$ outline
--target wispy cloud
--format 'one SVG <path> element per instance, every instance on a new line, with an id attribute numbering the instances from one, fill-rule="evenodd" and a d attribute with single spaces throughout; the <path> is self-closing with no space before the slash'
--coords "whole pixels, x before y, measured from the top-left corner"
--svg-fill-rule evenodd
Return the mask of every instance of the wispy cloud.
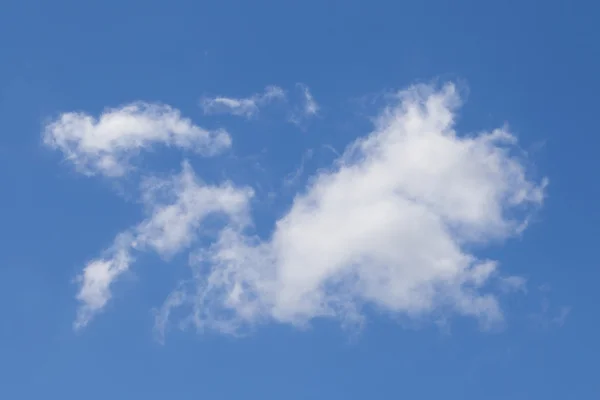
<path id="1" fill-rule="evenodd" d="M 552 320 L 553 323 L 560 327 L 562 327 L 565 323 L 571 311 L 571 308 L 567 306 L 561 306 L 558 313 Z"/>
<path id="2" fill-rule="evenodd" d="M 198 181 L 189 163 L 184 163 L 182 173 L 167 180 L 157 179 L 146 180 L 142 188 L 142 200 L 149 216 L 138 225 L 118 235 L 110 249 L 105 252 L 105 256 L 89 262 L 78 279 L 80 287 L 77 297 L 80 303 L 75 326 L 78 329 L 87 325 L 94 316 L 104 308 L 111 296 L 111 284 L 129 269 L 134 260 L 133 253 L 138 252 L 154 252 L 163 257 L 168 258 L 191 245 L 202 230 L 202 224 L 207 215 L 220 214 L 226 216 L 230 226 L 247 225 L 247 205 L 254 192 L 248 188 L 238 188 L 227 182 L 217 186 L 208 186 Z"/>
<path id="3" fill-rule="evenodd" d="M 202 98 L 201 105 L 206 114 L 220 114 L 227 113 L 238 116 L 242 116 L 248 118 L 252 117 L 259 113 L 260 108 L 274 101 L 284 101 L 286 97 L 284 90 L 277 86 L 267 86 L 263 93 L 258 93 L 246 98 L 235 98 L 218 96 L 213 98 Z"/>
<path id="4" fill-rule="evenodd" d="M 299 84 L 299 86 L 302 91 L 304 98 L 304 102 L 303 113 L 307 116 L 312 116 L 317 115 L 319 110 L 319 106 L 312 95 L 308 87 L 303 84 Z"/>
<path id="5" fill-rule="evenodd" d="M 500 286 L 501 290 L 508 293 L 516 291 L 526 293 L 527 289 L 526 284 L 527 282 L 525 278 L 518 276 L 508 276 L 499 279 Z"/>
<path id="6" fill-rule="evenodd" d="M 248 118 L 252 118 L 258 116 L 261 109 L 278 102 L 288 102 L 286 91 L 278 86 L 271 85 L 266 87 L 262 93 L 257 93 L 245 98 L 240 98 L 220 96 L 214 97 L 204 97 L 200 103 L 204 113 L 208 115 L 215 114 L 228 114 Z M 318 115 L 320 108 L 309 89 L 306 85 L 299 83 L 295 86 L 300 93 L 300 100 L 288 104 L 288 121 L 298 125 L 305 120 Z"/>
<path id="7" fill-rule="evenodd" d="M 307 120 L 316 116 L 319 114 L 320 107 L 317 103 L 312 94 L 307 86 L 301 83 L 295 84 L 301 95 L 301 100 L 299 104 L 292 110 L 288 118 L 288 121 L 296 125 L 300 125 Z"/>
<path id="8" fill-rule="evenodd" d="M 283 184 L 287 187 L 294 185 L 300 177 L 304 174 L 305 170 L 305 166 L 306 162 L 312 158 L 314 153 L 313 149 L 308 149 L 303 155 L 301 159 L 300 164 L 296 169 L 285 177 Z"/>
<path id="9" fill-rule="evenodd" d="M 549 329 L 553 327 L 561 327 L 565 324 L 567 319 L 571 312 L 571 307 L 563 305 L 556 307 L 551 305 L 550 296 L 552 289 L 549 284 L 544 284 L 538 287 L 539 292 L 541 295 L 540 309 L 537 311 L 529 315 L 530 319 L 539 327 L 543 329 Z"/>
<path id="10" fill-rule="evenodd" d="M 88 175 L 100 174 L 111 177 L 123 176 L 130 168 L 130 159 L 140 152 L 156 144 L 180 148 L 208 156 L 219 153 L 231 145 L 231 138 L 225 130 L 208 131 L 194 124 L 189 119 L 182 117 L 179 111 L 169 106 L 137 102 L 120 108 L 108 109 L 97 118 L 83 112 L 74 112 L 64 113 L 46 126 L 43 135 L 43 141 L 47 146 L 62 151 L 69 162 L 73 163 L 77 170 Z"/>

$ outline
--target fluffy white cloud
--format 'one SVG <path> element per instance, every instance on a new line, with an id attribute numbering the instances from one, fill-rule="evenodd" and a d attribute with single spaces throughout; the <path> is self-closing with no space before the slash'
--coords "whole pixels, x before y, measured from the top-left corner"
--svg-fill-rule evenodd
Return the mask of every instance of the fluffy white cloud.
<path id="1" fill-rule="evenodd" d="M 232 98 L 219 96 L 212 98 L 204 98 L 201 102 L 201 106 L 206 114 L 216 114 L 227 113 L 238 116 L 249 117 L 256 115 L 261 107 L 273 101 L 280 100 L 285 100 L 285 94 L 284 90 L 276 86 L 267 86 L 263 93 L 255 94 L 247 98 Z"/>
<path id="2" fill-rule="evenodd" d="M 154 179 L 146 180 L 142 186 L 142 198 L 148 214 L 147 218 L 135 227 L 117 236 L 111 248 L 107 250 L 105 257 L 88 262 L 79 278 L 80 288 L 77 298 L 80 303 L 75 328 L 82 328 L 100 311 L 104 308 L 111 296 L 111 284 L 121 275 L 127 271 L 134 260 L 132 254 L 136 251 L 153 251 L 166 259 L 191 245 L 202 230 L 202 224 L 207 216 L 217 214 L 225 216 L 229 226 L 244 226 L 248 224 L 248 202 L 254 193 L 248 188 L 237 188 L 228 182 L 215 186 L 209 186 L 199 182 L 189 164 L 184 162 L 182 173 L 168 180 Z"/>
<path id="3" fill-rule="evenodd" d="M 198 328 L 234 333 L 241 327 L 268 321 L 303 325 L 318 317 L 332 317 L 348 322 L 361 322 L 364 306 L 407 317 L 447 316 L 452 313 L 475 317 L 487 325 L 503 320 L 495 288 L 505 293 L 524 289 L 525 280 L 516 276 L 503 277 L 495 260 L 481 259 L 472 250 L 520 234 L 526 227 L 529 214 L 543 203 L 545 182 L 531 181 L 517 151 L 516 138 L 505 128 L 473 135 L 461 135 L 454 131 L 454 120 L 460 101 L 453 84 L 437 90 L 429 86 L 416 86 L 399 93 L 396 100 L 377 116 L 372 132 L 350 144 L 329 170 L 320 171 L 294 200 L 287 213 L 277 221 L 268 237 L 253 236 L 249 203 L 254 191 L 228 182 L 212 187 L 199 181 L 187 162 L 180 174 L 168 179 L 149 178 L 141 184 L 141 201 L 148 215 L 142 222 L 118 235 L 103 256 L 88 263 L 79 277 L 79 307 L 75 327 L 82 328 L 109 303 L 113 283 L 131 267 L 137 252 L 153 252 L 166 259 L 185 249 L 192 249 L 193 279 L 178 286 L 157 314 L 156 328 L 163 333 L 174 307 L 191 308 L 190 321 Z M 83 113 L 66 113 L 45 128 L 44 143 L 64 152 L 81 172 L 117 177 L 129 170 L 131 157 L 156 143 L 188 149 L 207 155 L 215 154 L 232 143 L 225 131 L 209 132 L 196 126 L 169 107 L 139 103 L 107 111 L 97 119 Z M 227 112 L 248 117 L 269 101 L 286 98 L 281 88 L 268 87 L 263 94 L 244 99 L 217 98 L 204 101 L 205 112 Z M 304 97 L 303 116 L 315 115 L 319 109 L 308 89 L 302 86 Z M 202 246 L 197 239 L 201 233 L 217 239 L 208 246 Z M 219 226 L 206 217 L 218 215 Z"/>
<path id="4" fill-rule="evenodd" d="M 497 262 L 479 258 L 469 250 L 519 234 L 523 229 L 528 213 L 542 203 L 546 181 L 536 182 L 529 180 L 522 160 L 514 154 L 516 139 L 505 128 L 470 136 L 456 134 L 453 127 L 460 100 L 453 85 L 446 85 L 440 91 L 428 86 L 416 86 L 398 94 L 397 102 L 386 108 L 376 120 L 373 132 L 351 144 L 330 170 L 318 173 L 303 193 L 298 194 L 287 214 L 278 220 L 268 240 L 247 234 L 243 225 L 226 227 L 212 247 L 198 250 L 192 264 L 196 281 L 189 286 L 181 285 L 166 302 L 157 316 L 157 329 L 164 329 L 172 307 L 192 308 L 191 320 L 198 328 L 234 332 L 240 327 L 263 321 L 274 321 L 302 325 L 317 317 L 334 317 L 349 321 L 360 321 L 362 308 L 367 305 L 398 315 L 418 317 L 449 313 L 475 317 L 486 324 L 502 321 L 502 312 L 489 281 L 500 276 Z M 512 277 L 509 282 L 514 283 L 520 280 Z"/>
<path id="5" fill-rule="evenodd" d="M 80 172 L 90 175 L 99 173 L 109 177 L 123 176 L 130 167 L 129 160 L 141 151 L 155 144 L 159 144 L 193 151 L 199 154 L 209 156 L 220 152 L 231 145 L 231 138 L 224 130 L 208 131 L 193 124 L 189 119 L 182 117 L 179 111 L 168 106 L 138 102 L 120 108 L 108 109 L 97 118 L 85 113 L 72 112 L 64 113 L 45 127 L 43 138 L 45 144 L 50 147 L 62 151 L 66 157 Z"/>

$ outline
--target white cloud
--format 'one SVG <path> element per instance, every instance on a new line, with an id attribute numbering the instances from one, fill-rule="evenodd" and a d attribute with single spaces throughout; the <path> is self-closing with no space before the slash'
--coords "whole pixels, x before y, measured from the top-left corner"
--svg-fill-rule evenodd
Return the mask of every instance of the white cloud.
<path id="1" fill-rule="evenodd" d="M 231 145 L 231 137 L 223 130 L 209 131 L 195 125 L 188 119 L 181 116 L 179 111 L 168 106 L 138 102 L 119 108 L 106 110 L 99 118 L 83 113 L 73 112 L 65 113 L 45 127 L 43 138 L 45 144 L 50 147 L 62 151 L 66 157 L 80 172 L 90 175 L 99 173 L 106 176 L 115 177 L 124 175 L 130 167 L 129 160 L 141 151 L 155 144 L 159 144 L 193 151 L 206 156 L 217 154 Z"/>
<path id="2" fill-rule="evenodd" d="M 288 118 L 288 121 L 294 124 L 299 125 L 304 121 L 318 115 L 320 108 L 310 91 L 308 87 L 303 84 L 299 83 L 295 86 L 301 91 L 302 97 L 302 102 L 298 105 L 295 108 L 290 114 Z"/>
<path id="3" fill-rule="evenodd" d="M 258 113 L 261 107 L 275 100 L 285 100 L 285 92 L 280 87 L 274 86 L 267 86 L 263 93 L 255 94 L 247 98 L 232 98 L 219 96 L 212 98 L 204 98 L 201 102 L 201 106 L 206 114 L 216 114 L 227 113 L 238 116 L 250 118 Z"/>
<path id="4" fill-rule="evenodd" d="M 301 84 L 300 87 L 303 93 L 304 99 L 304 106 L 303 111 L 306 116 L 313 116 L 317 114 L 319 110 L 319 107 L 307 86 Z"/>
<path id="5" fill-rule="evenodd" d="M 260 111 L 260 109 L 276 101 L 286 101 L 286 92 L 281 88 L 277 86 L 267 86 L 263 93 L 258 93 L 246 98 L 236 98 L 220 96 L 211 98 L 207 97 L 203 98 L 200 103 L 203 109 L 205 114 L 229 114 L 249 118 L 255 117 Z M 307 86 L 303 84 L 296 84 L 297 88 L 301 91 L 301 100 L 298 104 L 294 104 L 292 109 L 288 113 L 288 121 L 298 125 L 303 120 L 314 116 L 318 114 L 320 108 Z"/>
<path id="6" fill-rule="evenodd" d="M 75 328 L 83 328 L 100 311 L 104 308 L 111 296 L 111 285 L 121 275 L 127 271 L 134 260 L 132 255 L 133 251 L 154 251 L 165 259 L 190 246 L 201 232 L 202 224 L 209 215 L 219 214 L 225 216 L 230 226 L 248 225 L 247 205 L 254 192 L 248 188 L 237 188 L 227 182 L 217 186 L 208 186 L 198 181 L 189 163 L 184 163 L 182 173 L 168 180 L 152 179 L 144 182 L 142 198 L 149 216 L 137 226 L 117 236 L 113 245 L 106 253 L 104 258 L 93 260 L 88 263 L 79 277 L 80 288 L 77 298 L 80 303 Z"/>
<path id="7" fill-rule="evenodd" d="M 128 270 L 133 260 L 130 251 L 130 237 L 126 233 L 117 237 L 111 249 L 108 250 L 106 256 L 100 259 L 93 260 L 88 263 L 81 274 L 77 277 L 77 281 L 80 285 L 79 291 L 76 297 L 80 304 L 74 324 L 74 329 L 80 329 L 86 326 L 96 313 L 103 309 L 111 298 L 111 285 L 117 278 Z"/>
<path id="8" fill-rule="evenodd" d="M 242 327 L 270 321 L 303 326 L 315 318 L 330 317 L 347 322 L 361 322 L 365 305 L 399 316 L 443 318 L 452 314 L 475 317 L 486 325 L 501 321 L 503 317 L 496 291 L 524 290 L 526 280 L 517 276 L 501 276 L 498 261 L 479 258 L 472 250 L 521 234 L 526 227 L 530 212 L 543 203 L 546 180 L 537 183 L 528 177 L 523 160 L 515 154 L 517 139 L 505 128 L 468 136 L 454 132 L 454 122 L 460 101 L 453 84 L 439 89 L 422 85 L 398 93 L 397 101 L 384 109 L 374 121 L 374 131 L 350 144 L 330 169 L 316 173 L 266 238 L 253 235 L 249 205 L 253 190 L 226 182 L 212 187 L 199 181 L 187 162 L 179 175 L 166 179 L 151 178 L 143 181 L 141 200 L 148 217 L 119 235 L 103 256 L 88 263 L 79 277 L 79 308 L 74 328 L 82 328 L 109 303 L 113 283 L 129 270 L 138 252 L 154 252 L 166 260 L 182 250 L 192 249 L 193 281 L 181 283 L 156 315 L 156 329 L 163 333 L 176 307 L 191 307 L 190 320 L 197 328 L 233 333 Z M 97 119 L 83 113 L 66 113 L 45 127 L 44 143 L 63 152 L 81 173 L 118 177 L 129 171 L 132 157 L 157 143 L 209 155 L 215 154 L 232 144 L 226 131 L 210 132 L 198 127 L 170 107 L 138 103 L 107 111 Z M 247 117 L 254 116 L 265 103 L 286 98 L 282 89 L 271 86 L 261 94 L 242 99 L 219 97 L 202 102 L 206 113 L 226 112 Z M 302 117 L 317 115 L 319 108 L 307 87 L 302 86 L 304 98 Z M 202 246 L 199 236 L 217 238 L 210 246 Z M 216 227 L 211 216 L 219 216 Z"/>
<path id="9" fill-rule="evenodd" d="M 314 152 L 312 149 L 308 149 L 303 155 L 301 159 L 300 164 L 293 172 L 287 175 L 283 182 L 284 186 L 288 187 L 294 185 L 300 177 L 304 174 L 306 162 L 312 158 Z"/>
<path id="10" fill-rule="evenodd" d="M 500 275 L 497 261 L 476 258 L 468 249 L 519 234 L 529 211 L 542 204 L 545 179 L 540 184 L 529 180 L 522 161 L 512 153 L 517 140 L 505 129 L 469 136 L 459 135 L 452 129 L 460 100 L 452 84 L 437 91 L 427 86 L 418 86 L 399 93 L 397 103 L 389 106 L 376 118 L 374 131 L 350 145 L 331 170 L 318 173 L 304 192 L 297 195 L 288 213 L 278 220 L 269 238 L 265 240 L 245 233 L 242 225 L 226 227 L 212 246 L 198 251 L 192 264 L 196 281 L 190 288 L 180 287 L 158 313 L 156 329 L 163 329 L 172 307 L 192 307 L 191 321 L 199 328 L 235 332 L 239 327 L 265 321 L 274 321 L 302 325 L 317 317 L 333 317 L 348 321 L 361 321 L 362 306 L 368 305 L 393 314 L 416 317 L 453 313 L 475 317 L 487 325 L 503 320 L 497 298 L 488 283 Z"/>
<path id="11" fill-rule="evenodd" d="M 511 292 L 516 291 L 526 293 L 527 291 L 526 284 L 527 282 L 525 278 L 518 276 L 508 276 L 506 277 L 500 278 L 499 283 L 500 281 L 500 287 L 503 291 L 507 292 Z"/>
<path id="12" fill-rule="evenodd" d="M 571 307 L 565 306 L 561 306 L 563 307 L 560 307 L 558 315 L 552 319 L 552 323 L 561 327 L 565 324 L 567 318 L 571 311 Z"/>

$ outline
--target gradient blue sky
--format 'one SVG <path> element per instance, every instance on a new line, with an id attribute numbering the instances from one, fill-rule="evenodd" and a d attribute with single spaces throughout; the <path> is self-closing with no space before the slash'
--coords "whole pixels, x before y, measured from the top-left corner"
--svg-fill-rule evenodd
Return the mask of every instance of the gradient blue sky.
<path id="1" fill-rule="evenodd" d="M 600 233 L 597 112 L 600 62 L 598 17 L 600 6 L 591 1 L 409 1 L 179 1 L 58 1 L 4 0 L 0 6 L 0 174 L 3 189 L 0 198 L 0 398 L 13 399 L 333 399 L 394 398 L 421 399 L 600 399 L 597 362 L 600 333 L 597 244 Z M 44 127 L 65 112 L 77 111 L 97 116 L 104 110 L 137 101 L 167 103 L 198 125 L 210 129 L 225 126 L 233 140 L 232 148 L 219 157 L 205 158 L 158 146 L 134 159 L 146 170 L 162 174 L 178 173 L 182 158 L 189 158 L 198 177 L 211 184 L 227 179 L 255 190 L 251 214 L 259 237 L 269 237 L 274 225 L 320 169 L 329 167 L 344 147 L 373 129 L 369 118 L 379 114 L 388 94 L 416 83 L 439 83 L 455 81 L 464 103 L 457 113 L 458 134 L 493 130 L 507 123 L 528 158 L 522 161 L 535 181 L 549 177 L 546 197 L 522 235 L 474 249 L 475 254 L 498 260 L 501 273 L 527 278 L 526 290 L 498 296 L 506 323 L 500 329 L 484 330 L 473 317 L 450 314 L 444 327 L 427 317 L 413 320 L 402 314 L 367 306 L 361 313 L 365 318 L 362 328 L 349 328 L 335 318 L 316 319 L 301 327 L 266 317 L 238 338 L 209 328 L 201 331 L 170 326 L 163 344 L 156 335 L 154 313 L 181 280 L 190 278 L 186 251 L 165 262 L 153 254 L 142 256 L 113 290 L 109 304 L 83 329 L 73 330 L 78 307 L 76 278 L 88 262 L 100 256 L 116 235 L 145 218 L 136 198 L 137 177 L 114 178 L 80 174 L 61 152 L 42 144 Z M 289 99 L 248 119 L 225 114 L 207 115 L 201 101 L 216 96 L 246 98 L 273 84 L 286 90 Z M 303 114 L 304 91 L 305 84 L 320 107 L 316 115 Z"/>

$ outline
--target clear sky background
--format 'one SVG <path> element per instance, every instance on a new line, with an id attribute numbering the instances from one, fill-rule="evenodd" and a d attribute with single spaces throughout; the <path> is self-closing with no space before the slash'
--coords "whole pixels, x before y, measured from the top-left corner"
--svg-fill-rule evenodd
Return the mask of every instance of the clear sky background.
<path id="1" fill-rule="evenodd" d="M 600 399 L 598 368 L 600 327 L 597 247 L 600 236 L 598 130 L 600 6 L 592 1 L 204 1 L 57 1 L 5 0 L 0 3 L 0 315 L 0 399 L 380 399 Z"/>

